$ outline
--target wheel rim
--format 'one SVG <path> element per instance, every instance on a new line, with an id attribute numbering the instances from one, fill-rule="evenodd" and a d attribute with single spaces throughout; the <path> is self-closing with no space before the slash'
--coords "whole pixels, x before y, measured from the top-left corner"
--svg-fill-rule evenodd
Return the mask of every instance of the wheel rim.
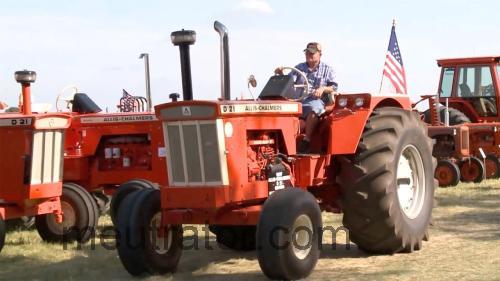
<path id="1" fill-rule="evenodd" d="M 412 145 L 408 145 L 403 149 L 399 158 L 397 170 L 397 195 L 400 207 L 404 214 L 410 219 L 416 218 L 420 213 L 422 209 L 424 201 L 426 189 L 424 166 L 421 156 L 417 148 Z"/>
<path id="2" fill-rule="evenodd" d="M 313 225 L 311 220 L 308 216 L 303 214 L 298 217 L 295 221 L 293 225 L 292 240 L 293 238 L 292 244 L 293 252 L 295 256 L 299 259 L 303 260 L 307 257 L 311 250 L 312 245 Z"/>
<path id="3" fill-rule="evenodd" d="M 62 223 L 57 223 L 57 222 L 54 215 L 47 216 L 47 225 L 49 229 L 52 233 L 58 233 L 62 234 L 67 231 L 72 229 L 76 224 L 76 212 L 72 205 L 69 203 L 65 201 L 61 201 L 61 207 L 63 214 L 63 219 Z"/>
<path id="4" fill-rule="evenodd" d="M 478 164 L 475 160 L 471 159 L 467 160 L 465 160 L 462 164 L 461 169 L 461 173 L 464 180 L 465 181 L 474 181 L 480 177 L 481 175 L 481 170 Z"/>
<path id="5" fill-rule="evenodd" d="M 151 232 L 150 233 L 150 238 L 151 244 L 153 248 L 156 253 L 161 255 L 167 253 L 171 246 L 172 242 L 172 229 L 170 225 L 162 226 L 161 221 L 161 212 L 157 212 L 151 220 L 150 225 Z M 160 231 L 166 231 L 165 235 L 160 235 Z"/>
<path id="6" fill-rule="evenodd" d="M 447 186 L 451 184 L 454 179 L 453 171 L 452 171 L 451 167 L 444 165 L 439 165 L 436 169 L 435 174 L 435 178 L 437 178 L 439 182 L 440 186 Z"/>

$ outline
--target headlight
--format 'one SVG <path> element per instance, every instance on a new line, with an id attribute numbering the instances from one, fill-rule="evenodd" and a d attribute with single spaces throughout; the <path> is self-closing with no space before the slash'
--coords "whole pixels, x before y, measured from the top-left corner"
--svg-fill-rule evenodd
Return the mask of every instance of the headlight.
<path id="1" fill-rule="evenodd" d="M 362 107 L 364 104 L 364 99 L 361 97 L 357 97 L 359 98 L 356 98 L 354 103 L 356 107 Z"/>
<path id="2" fill-rule="evenodd" d="M 342 108 L 346 107 L 348 102 L 348 101 L 347 97 L 341 97 L 343 98 L 339 98 L 338 101 L 338 106 Z"/>

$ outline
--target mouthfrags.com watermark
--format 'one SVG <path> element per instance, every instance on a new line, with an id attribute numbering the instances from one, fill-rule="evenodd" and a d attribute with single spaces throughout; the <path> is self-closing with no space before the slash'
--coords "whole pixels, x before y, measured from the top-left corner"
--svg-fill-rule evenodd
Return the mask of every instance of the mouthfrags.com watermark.
<path id="1" fill-rule="evenodd" d="M 127 248 L 148 247 L 145 245 L 166 245 L 170 242 L 169 229 L 165 228 L 161 229 L 153 227 L 144 228 L 139 231 L 141 235 L 140 242 L 132 241 L 130 231 L 127 230 L 122 233 L 113 226 L 108 226 L 98 229 L 65 229 L 63 233 L 68 233 L 68 236 L 64 235 L 62 244 L 63 250 L 81 250 L 86 249 L 95 250 L 99 248 L 111 251 L 116 250 L 120 243 L 126 243 Z M 268 239 L 271 246 L 277 249 L 283 249 L 292 245 L 299 249 L 308 249 L 315 240 L 318 244 L 318 248 L 323 249 L 328 248 L 335 251 L 339 246 L 347 250 L 351 249 L 349 234 L 349 230 L 343 226 L 336 227 L 328 225 L 321 227 L 314 231 L 306 227 L 301 227 L 291 230 L 278 226 L 272 229 L 264 239 Z M 227 249 L 227 247 L 218 243 L 214 243 L 214 236 L 211 232 L 208 224 L 200 226 L 190 225 L 183 225 L 182 228 L 183 237 L 181 243 L 182 250 L 214 250 Z M 70 242 L 76 239 L 78 242 L 80 235 L 91 232 L 91 236 L 87 243 L 74 242 Z M 308 242 L 304 244 L 297 241 L 299 232 Z M 255 231 L 247 230 L 247 235 L 251 238 L 255 239 Z M 279 241 L 275 238 L 281 235 L 291 238 L 284 241 Z M 232 239 L 240 239 L 236 235 Z M 149 243 L 145 243 L 146 239 L 150 239 Z M 317 236 L 319 239 L 312 239 Z"/>

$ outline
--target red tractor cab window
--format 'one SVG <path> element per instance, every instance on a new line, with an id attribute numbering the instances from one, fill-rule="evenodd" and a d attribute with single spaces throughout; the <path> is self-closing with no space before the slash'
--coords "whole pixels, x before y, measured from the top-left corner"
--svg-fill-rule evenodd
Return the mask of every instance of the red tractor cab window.
<path id="1" fill-rule="evenodd" d="M 459 67 L 459 76 L 457 82 L 457 96 L 469 101 L 476 111 L 479 116 L 484 117 L 488 117 L 497 116 L 497 105 L 491 70 L 489 66 L 469 66 L 465 67 Z"/>
<path id="2" fill-rule="evenodd" d="M 440 97 L 444 98 L 448 98 L 451 97 L 452 93 L 453 80 L 455 71 L 455 68 L 451 67 L 447 67 L 449 68 L 444 68 L 443 71 L 442 80 L 440 88 Z"/>

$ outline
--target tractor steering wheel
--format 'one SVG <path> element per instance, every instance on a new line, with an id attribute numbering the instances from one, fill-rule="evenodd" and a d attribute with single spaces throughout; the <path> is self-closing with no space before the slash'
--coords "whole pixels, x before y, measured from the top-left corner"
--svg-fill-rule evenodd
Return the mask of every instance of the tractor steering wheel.
<path id="1" fill-rule="evenodd" d="M 291 71 L 287 73 L 295 72 L 301 76 L 305 82 L 303 83 L 305 84 L 294 84 L 294 88 L 296 89 L 299 88 L 303 88 L 302 94 L 296 99 L 294 100 L 296 101 L 300 101 L 306 97 L 308 96 L 310 85 L 306 76 L 305 73 L 294 67 L 283 66 L 278 68 L 283 70 L 287 70 Z"/>
<path id="2" fill-rule="evenodd" d="M 56 101 L 56 109 L 58 112 L 70 110 L 70 107 L 69 107 L 73 100 L 74 96 L 78 91 L 77 87 L 73 85 L 69 85 L 67 86 L 61 90 L 61 93 L 57 96 Z M 72 89 L 72 93 L 70 93 L 66 97 L 65 92 Z M 62 103 L 66 103 L 63 106 Z"/>

